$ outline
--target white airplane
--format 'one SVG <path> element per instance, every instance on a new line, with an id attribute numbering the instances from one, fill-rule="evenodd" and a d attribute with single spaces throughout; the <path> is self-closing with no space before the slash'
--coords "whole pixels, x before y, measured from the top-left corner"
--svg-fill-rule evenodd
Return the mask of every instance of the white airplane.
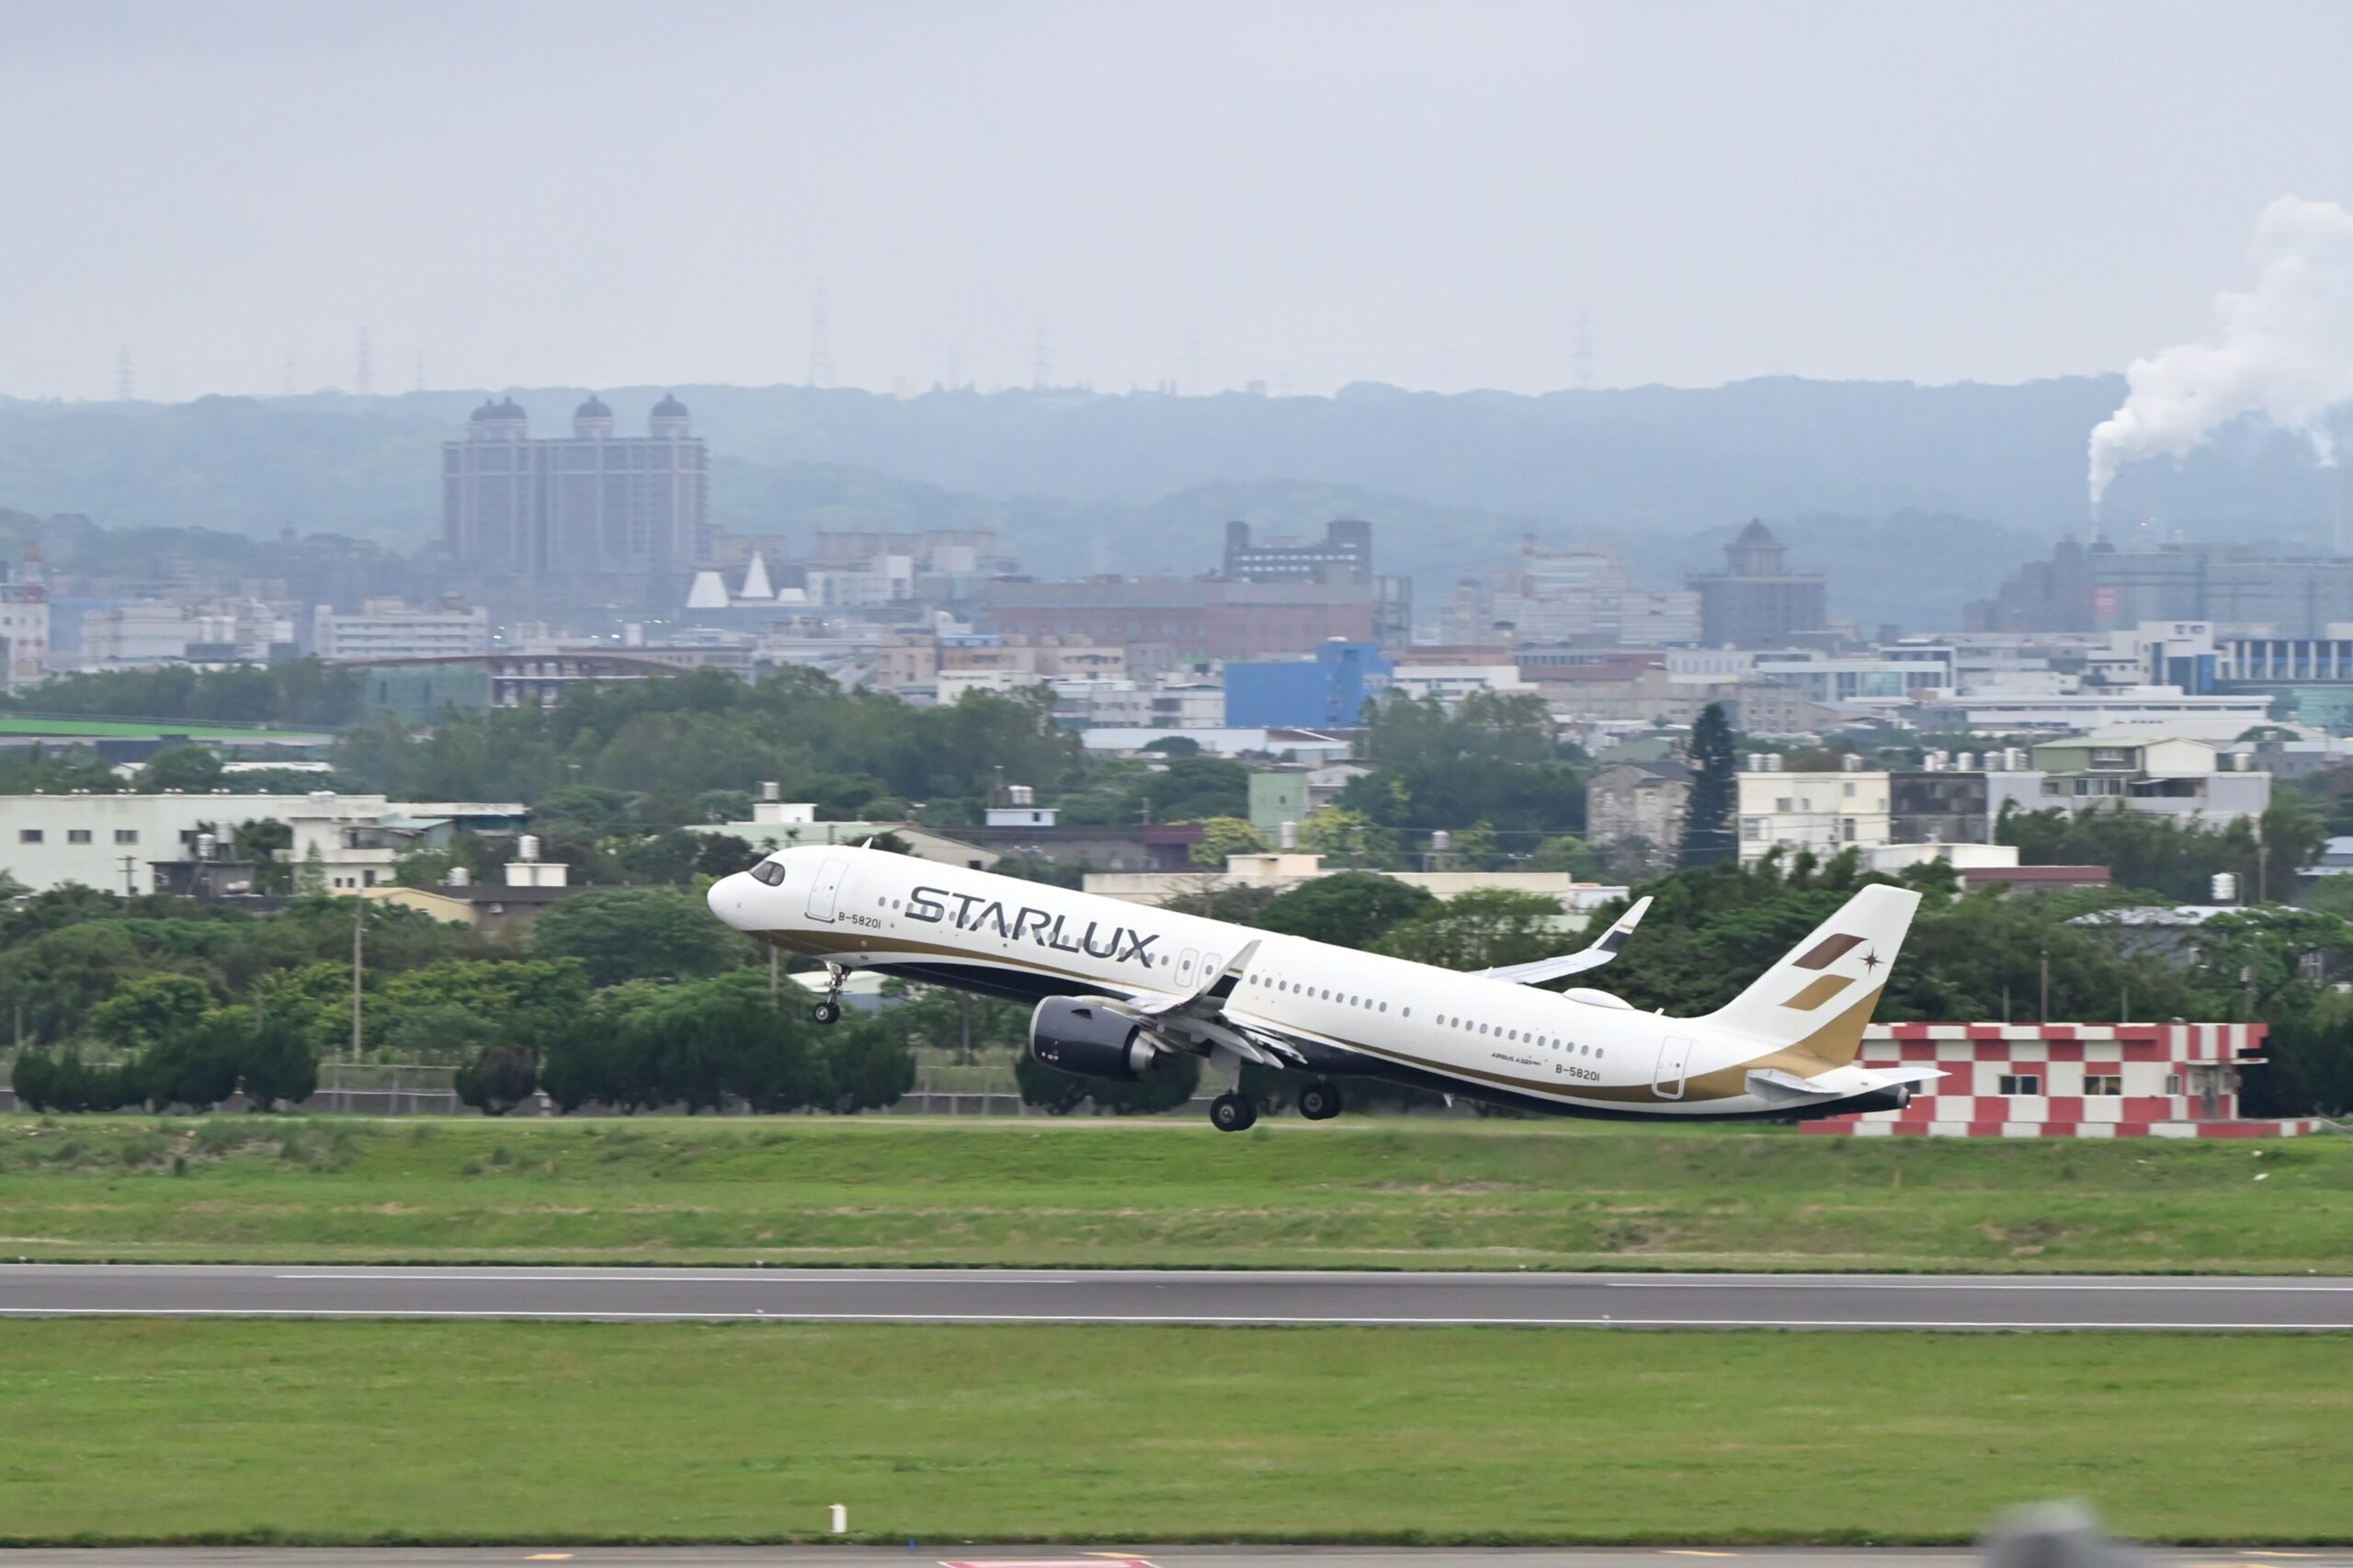
<path id="1" fill-rule="evenodd" d="M 852 970 L 867 970 L 1035 1004 L 1029 1046 L 1039 1061 L 1080 1075 L 1130 1082 L 1184 1053 L 1205 1058 L 1230 1084 L 1210 1112 L 1216 1128 L 1237 1131 L 1253 1124 L 1258 1107 L 1238 1086 L 1245 1063 L 1315 1073 L 1297 1100 L 1303 1116 L 1324 1120 L 1341 1109 L 1340 1079 L 1373 1078 L 1513 1107 L 1585 1117 L 1791 1119 L 1901 1108 L 1915 1085 L 1941 1075 L 1934 1067 L 1866 1068 L 1855 1061 L 1859 1041 L 1919 902 L 1915 892 L 1870 885 L 1724 1007 L 1691 1020 L 1643 1012 L 1604 991 L 1535 987 L 1609 961 L 1649 904 L 1643 899 L 1585 950 L 1539 961 L 1467 973 L 872 849 L 809 846 L 783 850 L 711 887 L 709 906 L 724 922 L 783 950 L 822 960 L 833 983 L 813 1014 L 820 1024 L 838 1018 L 837 994 Z"/>

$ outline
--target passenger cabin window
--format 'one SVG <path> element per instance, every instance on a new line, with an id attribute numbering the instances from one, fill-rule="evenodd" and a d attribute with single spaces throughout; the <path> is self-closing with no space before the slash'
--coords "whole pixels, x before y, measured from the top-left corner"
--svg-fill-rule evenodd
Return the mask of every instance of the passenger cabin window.
<path id="1" fill-rule="evenodd" d="M 763 862 L 752 869 L 749 875 L 765 885 L 779 886 L 784 882 L 786 875 L 785 868 L 781 863 L 771 860 Z"/>

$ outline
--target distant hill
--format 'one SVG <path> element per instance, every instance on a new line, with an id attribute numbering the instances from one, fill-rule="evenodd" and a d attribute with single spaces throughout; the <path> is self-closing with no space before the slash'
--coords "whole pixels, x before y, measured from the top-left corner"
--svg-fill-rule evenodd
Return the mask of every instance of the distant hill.
<path id="1" fill-rule="evenodd" d="M 1038 570 L 1205 570 L 1215 561 L 1216 525 L 1230 517 L 1311 528 L 1346 512 L 1376 521 L 1384 567 L 1412 573 L 1431 592 L 1464 570 L 1500 562 L 1527 530 L 1552 541 L 1613 540 L 1657 584 L 1714 561 L 1714 544 L 1752 515 L 1773 521 L 1801 561 L 1830 571 L 1839 612 L 1917 626 L 1990 589 L 2010 564 L 2088 522 L 2083 489 L 2086 435 L 2123 395 L 2121 378 L 2102 376 L 1995 387 L 1759 380 L 1717 388 L 1438 395 L 1362 385 L 1330 398 L 952 392 L 900 399 L 849 390 L 703 387 L 600 389 L 625 431 L 666 391 L 683 397 L 714 451 L 713 520 L 733 530 L 794 535 L 833 525 L 993 526 Z M 110 528 L 189 527 L 249 537 L 331 530 L 411 549 L 438 533 L 438 443 L 459 430 L 483 392 L 457 391 L 384 397 L 210 398 L 179 406 L 0 402 L 0 502 L 34 513 L 85 513 Z M 2111 494 L 2109 516 L 2208 538 L 2313 541 L 2325 537 L 2334 507 L 2330 479 L 2292 438 L 2244 427 L 2186 462 L 2129 468 Z M 515 392 L 540 431 L 563 429 L 584 388 Z"/>

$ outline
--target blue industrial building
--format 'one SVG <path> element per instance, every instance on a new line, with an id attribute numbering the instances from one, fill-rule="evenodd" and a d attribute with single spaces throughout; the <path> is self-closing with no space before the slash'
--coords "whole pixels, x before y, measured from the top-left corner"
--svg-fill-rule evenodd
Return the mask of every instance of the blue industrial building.
<path id="1" fill-rule="evenodd" d="M 1290 661 L 1229 662 L 1224 665 L 1226 725 L 1233 728 L 1339 728 L 1358 725 L 1365 702 L 1386 685 L 1393 667 L 1376 644 L 1334 641 L 1318 645 L 1312 658 Z"/>

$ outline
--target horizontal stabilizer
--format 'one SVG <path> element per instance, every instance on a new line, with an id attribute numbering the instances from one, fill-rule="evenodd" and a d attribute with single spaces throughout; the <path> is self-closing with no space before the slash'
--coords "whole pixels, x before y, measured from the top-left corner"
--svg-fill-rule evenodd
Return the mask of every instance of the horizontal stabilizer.
<path id="1" fill-rule="evenodd" d="M 1472 977 L 1521 984 L 1536 984 L 1591 970 L 1609 961 L 1617 955 L 1653 902 L 1647 895 L 1637 902 L 1595 942 L 1576 952 L 1524 963 L 1472 971 Z"/>
<path id="2" fill-rule="evenodd" d="M 1876 1070 L 1851 1064 L 1806 1078 L 1780 1069 L 1753 1069 L 1745 1074 L 1745 1086 L 1749 1094 L 1768 1106 L 1780 1107 L 1842 1099 L 1886 1089 L 1927 1084 L 1945 1075 L 1941 1069 L 1918 1065 Z"/>

